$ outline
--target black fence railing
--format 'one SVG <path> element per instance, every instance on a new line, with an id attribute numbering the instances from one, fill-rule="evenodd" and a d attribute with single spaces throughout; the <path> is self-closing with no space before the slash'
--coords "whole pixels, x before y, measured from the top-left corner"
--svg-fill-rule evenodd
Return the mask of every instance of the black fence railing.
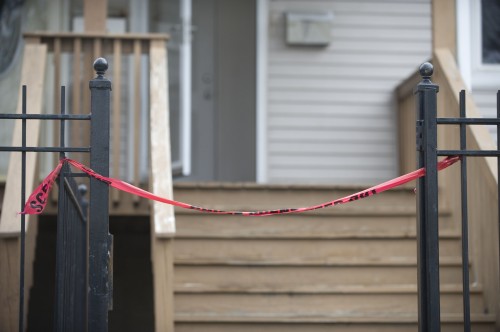
<path id="1" fill-rule="evenodd" d="M 417 118 L 416 128 L 417 136 L 417 168 L 425 167 L 427 174 L 418 181 L 417 216 L 418 301 L 419 331 L 432 332 L 440 331 L 439 247 L 438 189 L 437 162 L 438 156 L 461 156 L 460 182 L 461 186 L 461 217 L 463 301 L 463 315 L 464 331 L 471 332 L 469 276 L 468 214 L 467 193 L 467 157 L 497 157 L 498 170 L 500 171 L 500 150 L 467 150 L 466 133 L 466 125 L 497 125 L 497 135 L 500 135 L 500 92 L 497 96 L 497 118 L 466 118 L 465 99 L 465 91 L 460 91 L 460 109 L 458 118 L 437 118 L 437 95 L 439 87 L 430 80 L 433 73 L 433 66 L 429 63 L 424 63 L 420 68 L 420 73 L 422 80 L 415 89 Z M 458 125 L 460 132 L 459 150 L 439 150 L 437 146 L 437 125 Z M 500 184 L 497 190 L 500 195 Z"/>
<path id="2" fill-rule="evenodd" d="M 72 173 L 66 164 L 62 169 L 58 183 L 59 187 L 58 218 L 56 265 L 56 293 L 54 323 L 54 331 L 108 331 L 108 311 L 110 307 L 112 295 L 110 273 L 112 237 L 109 233 L 108 186 L 97 180 L 90 178 L 90 197 L 88 203 L 82 196 L 83 188 L 78 189 L 74 177 L 88 177 L 80 173 Z M 103 76 L 108 66 L 105 59 L 99 58 L 93 64 L 98 76 L 89 83 L 91 102 L 90 114 L 84 115 L 66 114 L 65 88 L 61 88 L 61 114 L 29 114 L 26 109 L 27 87 L 22 86 L 22 114 L 0 114 L 0 120 L 11 119 L 22 121 L 21 146 L 0 146 L 0 151 L 21 152 L 21 211 L 26 200 L 26 152 L 59 153 L 62 159 L 69 152 L 90 153 L 90 166 L 104 176 L 109 174 L 110 100 L 111 82 Z M 26 145 L 27 129 L 27 120 L 60 121 L 60 141 L 58 147 L 35 147 Z M 69 147 L 65 145 L 66 128 L 65 121 L 91 121 L 91 147 Z M 19 303 L 19 316 L 18 331 L 24 332 L 26 231 L 26 216 L 21 213 L 20 246 Z"/>

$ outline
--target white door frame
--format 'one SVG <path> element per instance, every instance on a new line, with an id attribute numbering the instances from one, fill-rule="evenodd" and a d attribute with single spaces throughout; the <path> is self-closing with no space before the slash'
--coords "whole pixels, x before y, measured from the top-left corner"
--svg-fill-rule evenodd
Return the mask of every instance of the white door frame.
<path id="1" fill-rule="evenodd" d="M 457 0 L 456 4 L 457 12 L 457 55 L 460 71 L 469 91 L 475 88 L 488 88 L 500 85 L 500 65 L 482 64 L 482 43 L 481 20 L 481 1 L 477 0 Z"/>
<path id="2" fill-rule="evenodd" d="M 257 183 L 266 183 L 268 179 L 267 158 L 267 68 L 268 36 L 268 9 L 269 7 L 268 0 L 257 0 L 256 17 L 256 76 L 256 165 L 256 179 Z"/>

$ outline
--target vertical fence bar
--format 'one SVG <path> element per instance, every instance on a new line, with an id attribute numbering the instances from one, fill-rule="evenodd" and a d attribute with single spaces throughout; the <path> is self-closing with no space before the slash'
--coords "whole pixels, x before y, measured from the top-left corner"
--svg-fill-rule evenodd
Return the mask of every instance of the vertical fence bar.
<path id="1" fill-rule="evenodd" d="M 24 311 L 25 275 L 25 260 L 26 216 L 25 214 L 21 214 L 20 255 L 20 273 L 19 296 L 19 332 L 24 332 Z M 24 203 L 26 199 L 26 151 L 21 151 L 21 164 L 22 162 L 21 171 L 21 207 L 20 211 L 24 211 Z M 22 85 L 22 114 L 26 115 L 26 100 L 27 90 L 26 85 Z M 22 121 L 22 148 L 26 148 L 26 129 L 27 119 L 23 118 Z"/>
<path id="2" fill-rule="evenodd" d="M 68 207 L 67 209 L 66 191 L 64 187 L 65 176 L 69 171 L 69 166 L 65 164 L 62 169 L 58 180 L 59 188 L 58 207 L 57 230 L 56 255 L 56 294 L 54 316 L 54 330 L 60 332 L 64 331 L 67 327 L 65 321 L 67 314 L 65 310 L 65 306 L 68 302 L 64 298 L 67 294 L 65 286 L 65 282 L 67 277 L 64 264 L 64 260 L 68 246 L 68 240 L 66 236 L 69 233 L 67 229 L 71 216 L 67 215 Z M 60 127 L 59 144 L 60 148 L 65 146 L 65 121 L 61 119 Z M 60 107 L 60 113 L 65 115 L 65 87 L 60 87 L 61 94 Z M 63 158 L 64 156 L 64 152 L 60 152 L 58 157 Z"/>
<path id="3" fill-rule="evenodd" d="M 66 110 L 65 106 L 66 102 L 65 93 L 66 95 L 65 86 L 61 86 L 60 88 L 61 94 L 60 92 L 61 97 L 60 104 L 60 112 L 62 115 L 66 114 Z M 61 148 L 65 148 L 65 120 L 61 118 L 60 127 L 60 142 L 59 144 Z M 60 159 L 65 157 L 65 153 L 61 151 L 59 155 Z"/>
<path id="4" fill-rule="evenodd" d="M 65 307 L 66 302 L 64 298 L 65 294 L 65 273 L 64 258 L 66 253 L 65 251 L 67 247 L 67 240 L 65 236 L 68 233 L 66 229 L 67 225 L 66 223 L 70 218 L 67 214 L 67 201 L 65 198 L 66 195 L 64 185 L 65 173 L 69 173 L 69 167 L 66 163 L 62 168 L 58 180 L 59 189 L 58 194 L 58 211 L 64 211 L 64 213 L 58 213 L 57 222 L 56 239 L 57 237 L 56 246 L 56 257 L 55 286 L 56 290 L 55 295 L 54 322 L 54 331 L 59 332 L 63 332 L 65 329 L 64 319 L 66 314 Z"/>
<path id="5" fill-rule="evenodd" d="M 109 216 L 109 189 L 107 184 L 91 177 L 90 182 L 89 246 L 89 278 L 88 311 L 89 318 L 88 331 L 103 332 L 107 331 L 108 321 L 110 253 Z M 109 116 L 111 82 L 103 76 L 108 67 L 107 60 L 100 58 L 93 63 L 98 76 L 90 81 L 92 119 L 91 124 L 91 149 L 90 167 L 97 172 L 105 176 L 109 176 L 109 153 L 110 121 Z"/>
<path id="6" fill-rule="evenodd" d="M 470 304 L 469 269 L 468 238 L 468 218 L 467 175 L 467 161 L 466 157 L 461 157 L 461 200 L 462 244 L 462 268 L 463 290 L 463 304 L 464 326 L 464 332 L 470 332 L 471 327 L 470 316 Z M 460 125 L 460 151 L 466 151 L 466 124 L 462 123 Z M 466 118 L 465 99 L 465 91 L 461 90 L 459 97 L 460 113 L 460 118 Z"/>
<path id="7" fill-rule="evenodd" d="M 499 234 L 499 258 L 500 256 L 500 182 L 498 179 L 499 176 L 500 178 L 500 158 L 497 157 L 497 197 L 498 214 Z M 500 120 L 500 91 L 497 91 L 497 118 L 499 118 Z M 500 125 L 497 125 L 497 150 L 500 150 Z"/>
<path id="8" fill-rule="evenodd" d="M 415 88 L 417 112 L 417 131 L 421 136 L 417 138 L 418 162 L 418 168 L 426 167 L 426 175 L 418 180 L 417 215 L 417 240 L 418 280 L 418 300 L 419 332 L 440 332 L 440 300 L 439 277 L 439 245 L 438 220 L 437 163 L 437 94 L 439 87 L 430 81 L 433 71 L 433 66 L 429 63 L 425 63 L 420 66 L 420 73 L 422 80 Z"/>

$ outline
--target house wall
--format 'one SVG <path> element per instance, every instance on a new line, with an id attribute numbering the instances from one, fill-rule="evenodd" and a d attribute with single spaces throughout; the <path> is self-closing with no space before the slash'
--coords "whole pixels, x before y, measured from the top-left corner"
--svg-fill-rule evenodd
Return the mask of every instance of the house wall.
<path id="1" fill-rule="evenodd" d="M 409 1 L 403 0 L 304 1 L 294 0 L 268 0 L 269 14 L 267 67 L 267 181 L 272 182 L 347 184 L 369 184 L 382 181 L 397 175 L 398 167 L 396 132 L 396 117 L 393 96 L 394 88 L 423 62 L 431 57 L 431 11 L 430 0 Z M 287 11 L 306 12 L 331 11 L 334 16 L 331 32 L 331 44 L 327 47 L 286 46 L 285 15 Z"/>
<path id="2" fill-rule="evenodd" d="M 473 88 L 472 92 L 472 96 L 480 112 L 483 117 L 497 118 L 497 97 L 498 85 L 497 87 L 485 88 Z M 488 126 L 489 131 L 492 135 L 495 143 L 497 139 L 497 130 L 496 126 Z"/>

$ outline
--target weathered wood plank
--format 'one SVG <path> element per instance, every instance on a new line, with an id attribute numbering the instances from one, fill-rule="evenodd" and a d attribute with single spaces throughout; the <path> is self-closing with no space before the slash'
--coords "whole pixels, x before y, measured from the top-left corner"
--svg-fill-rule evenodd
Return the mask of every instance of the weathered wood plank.
<path id="1" fill-rule="evenodd" d="M 171 157 L 170 146 L 168 100 L 167 71 L 167 62 L 166 43 L 162 41 L 154 41 L 151 43 L 150 56 L 150 127 L 151 166 L 150 185 L 153 192 L 158 195 L 169 198 L 173 197 L 171 170 Z M 159 235 L 169 235 L 175 233 L 175 226 L 174 211 L 172 206 L 154 202 L 152 209 L 152 214 L 154 222 L 154 234 Z"/>
<path id="2" fill-rule="evenodd" d="M 20 238 L 0 238 L 0 323 L 0 330 L 7 332 L 14 332 L 18 330 L 19 302 L 19 257 L 20 253 L 19 246 Z"/>
<path id="3" fill-rule="evenodd" d="M 161 196 L 169 198 L 173 198 L 171 167 L 168 101 L 167 59 L 166 44 L 163 40 L 152 41 L 150 47 L 150 153 L 151 157 L 150 168 L 150 187 L 153 192 Z M 173 279 L 173 252 L 171 236 L 175 233 L 175 226 L 174 211 L 173 206 L 152 202 L 151 218 L 153 265 L 155 316 L 155 331 L 170 332 L 174 330 Z"/>
<path id="4" fill-rule="evenodd" d="M 106 0 L 87 0 L 83 2 L 84 10 L 84 27 L 85 31 L 92 32 L 106 32 L 106 24 L 108 1 Z"/>
<path id="5" fill-rule="evenodd" d="M 133 185 L 138 186 L 140 182 L 140 145 L 142 133 L 141 132 L 141 106 L 142 102 L 141 87 L 141 43 L 137 39 L 134 43 L 133 68 L 134 86 L 134 103 L 133 108 L 134 122 L 133 129 L 134 140 L 133 150 L 134 169 Z M 169 135 L 168 126 L 165 129 L 164 135 Z M 139 196 L 134 196 L 134 200 L 137 204 L 139 200 Z M 152 115 L 151 117 L 151 121 L 155 121 Z M 156 54 L 151 54 L 151 57 L 156 56 Z M 169 105 L 161 105 L 164 107 Z"/>
<path id="6" fill-rule="evenodd" d="M 153 278 L 154 288 L 155 326 L 155 331 L 160 332 L 174 332 L 174 301 L 173 296 L 174 288 L 173 284 L 174 274 L 173 249 L 173 238 L 158 238 L 153 233 L 152 244 Z"/>
<path id="7" fill-rule="evenodd" d="M 43 84 L 45 75 L 45 66 L 47 50 L 46 46 L 41 44 L 26 44 L 23 59 L 23 65 L 21 75 L 21 85 L 27 85 L 27 112 L 33 114 L 40 114 L 42 109 Z M 5 187 L 5 192 L 8 193 L 4 198 L 0 220 L 0 237 L 5 236 L 18 236 L 20 231 L 20 216 L 21 204 L 20 200 L 21 192 L 20 184 L 21 178 L 21 156 L 17 153 L 11 153 L 7 176 L 8 180 Z M 35 171 L 37 158 L 37 154 L 33 153 L 28 153 L 26 157 L 26 187 L 28 192 L 32 189 L 35 184 Z M 40 127 L 40 122 L 35 120 L 27 121 L 27 138 L 26 142 L 27 146 L 38 146 Z M 16 121 L 13 134 L 12 146 L 21 146 L 21 121 Z M 17 113 L 21 113 L 21 89 L 20 89 L 17 109 Z M 29 224 L 29 216 L 27 216 L 26 221 L 27 227 Z"/>
<path id="8" fill-rule="evenodd" d="M 283 239 L 276 240 L 269 239 L 182 239 L 175 242 L 174 259 L 183 261 L 220 260 L 250 262 L 257 262 L 262 261 L 271 262 L 310 263 L 314 262 L 321 263 L 327 263 L 338 258 L 367 259 L 376 260 L 386 256 L 412 259 L 416 254 L 416 241 L 412 239 Z M 453 257 L 460 254 L 460 239 L 440 239 L 440 257 Z"/>
<path id="9" fill-rule="evenodd" d="M 114 63 L 112 68 L 113 72 L 113 79 L 116 83 L 112 95 L 113 100 L 112 119 L 112 163 L 113 168 L 112 173 L 114 177 L 120 177 L 121 153 L 121 108 L 122 88 L 121 84 L 122 78 L 121 79 L 122 65 L 122 47 L 120 40 L 116 39 L 114 42 L 113 59 Z M 118 204 L 121 196 L 120 192 L 116 190 L 111 191 L 113 205 L 114 204 Z"/>

